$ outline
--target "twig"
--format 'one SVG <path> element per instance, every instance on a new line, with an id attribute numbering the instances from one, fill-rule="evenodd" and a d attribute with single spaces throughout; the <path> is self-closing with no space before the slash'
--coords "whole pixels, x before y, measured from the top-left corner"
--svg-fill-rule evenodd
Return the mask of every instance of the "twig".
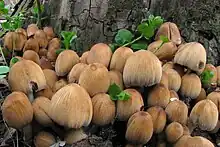
<path id="1" fill-rule="evenodd" d="M 38 17 L 37 24 L 40 28 L 41 26 L 41 11 L 40 0 L 36 0 L 38 11 Z"/>

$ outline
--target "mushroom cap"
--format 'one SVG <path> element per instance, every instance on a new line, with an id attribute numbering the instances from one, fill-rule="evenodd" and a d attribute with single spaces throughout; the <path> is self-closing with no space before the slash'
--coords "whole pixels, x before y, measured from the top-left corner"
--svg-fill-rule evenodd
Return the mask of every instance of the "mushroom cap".
<path id="1" fill-rule="evenodd" d="M 40 65 L 40 60 L 39 56 L 35 51 L 31 50 L 26 50 L 23 54 L 23 59 L 30 60 L 36 63 L 36 64 Z"/>
<path id="2" fill-rule="evenodd" d="M 173 122 L 171 123 L 167 126 L 165 131 L 166 135 L 167 141 L 171 143 L 174 143 L 183 136 L 184 130 L 181 124 L 177 122 Z"/>
<path id="3" fill-rule="evenodd" d="M 57 80 L 58 82 L 58 76 L 57 76 L 55 71 L 50 69 L 43 69 L 43 72 L 45 76 L 47 85 L 52 89 L 56 82 Z"/>
<path id="4" fill-rule="evenodd" d="M 39 65 L 38 65 L 34 62 L 30 60 L 26 60 L 24 59 L 14 64 L 11 68 L 8 75 L 8 81 L 12 91 L 20 91 L 26 93 L 24 94 L 29 94 L 27 93 L 32 92 L 33 88 L 34 88 L 35 91 L 39 91 L 45 88 L 46 86 L 46 80 L 43 72 Z"/>
<path id="5" fill-rule="evenodd" d="M 30 123 L 32 123 L 31 122 L 33 118 L 33 109 L 31 104 L 28 98 L 24 93 L 16 91 L 13 92 L 7 96 L 2 105 L 2 114 L 4 119 L 10 127 L 17 129 L 21 129 Z"/>
<path id="6" fill-rule="evenodd" d="M 153 125 L 154 129 L 154 133 L 158 134 L 162 132 L 164 130 L 166 123 L 166 113 L 162 107 L 158 106 L 153 106 L 155 107 L 151 107 L 147 109 L 147 111 L 152 117 Z"/>
<path id="7" fill-rule="evenodd" d="M 183 101 L 179 100 L 173 100 L 175 101 L 171 101 L 167 106 L 165 109 L 166 114 L 167 112 L 167 117 L 170 122 L 175 122 L 173 121 L 180 123 L 180 124 L 185 125 L 187 123 L 188 115 L 188 108 L 187 106 Z"/>
<path id="8" fill-rule="evenodd" d="M 48 42 L 49 41 L 56 36 L 55 35 L 55 34 L 52 27 L 47 26 L 43 28 L 43 31 L 46 33 L 47 37 Z"/>
<path id="9" fill-rule="evenodd" d="M 212 131 L 216 127 L 218 120 L 218 115 L 219 115 L 217 106 L 211 100 L 207 99 L 203 100 L 202 100 L 197 103 L 196 104 L 192 109 L 189 118 L 190 122 L 196 127 L 198 126 L 201 130 Z"/>
<path id="10" fill-rule="evenodd" d="M 199 95 L 201 91 L 202 86 L 200 78 L 195 74 L 193 73 L 188 73 L 190 74 L 185 74 L 182 78 L 182 80 L 180 90 L 180 94 L 185 97 L 189 97 L 193 99 L 196 99 Z"/>
<path id="11" fill-rule="evenodd" d="M 109 124 L 114 120 L 115 116 L 116 108 L 115 104 L 111 99 L 109 95 L 104 93 L 99 93 L 92 97 L 93 113 L 92 122 L 95 124 L 102 126 Z"/>
<path id="12" fill-rule="evenodd" d="M 126 140 L 132 144 L 136 144 L 137 145 L 142 144 L 146 144 L 151 138 L 153 134 L 153 123 L 151 115 L 148 112 L 140 111 L 138 112 L 137 112 L 130 117 L 127 124 L 127 128 L 125 136 Z"/>
<path id="13" fill-rule="evenodd" d="M 178 92 L 181 86 L 181 77 L 177 71 L 173 69 L 168 69 L 164 72 L 166 72 L 168 76 L 168 86 L 169 90 L 173 90 L 177 92 Z"/>
<path id="14" fill-rule="evenodd" d="M 164 43 L 161 47 L 162 41 L 163 40 L 158 40 L 154 42 L 149 45 L 147 50 L 148 50 L 154 53 L 160 60 L 164 60 L 169 61 L 173 59 L 175 54 L 176 53 L 178 48 L 177 47 L 175 43 L 171 42 Z"/>
<path id="15" fill-rule="evenodd" d="M 134 53 L 128 58 L 125 64 L 123 74 L 123 80 L 126 87 L 131 86 L 151 86 L 156 84 L 160 82 L 162 75 L 162 69 L 160 60 L 151 52 L 146 50 L 139 50 Z"/>
<path id="16" fill-rule="evenodd" d="M 140 111 L 141 107 L 144 106 L 143 98 L 142 97 L 140 93 L 135 89 L 127 89 L 123 91 L 126 92 L 132 96 L 127 100 L 125 101 L 118 100 L 116 104 L 116 109 L 117 107 L 116 112 L 117 110 L 116 114 L 116 117 L 121 121 L 126 121 L 135 113 L 139 111 Z"/>
<path id="17" fill-rule="evenodd" d="M 16 33 L 20 33 L 24 35 L 26 38 L 27 40 L 27 33 L 25 29 L 21 28 L 17 28 L 15 31 Z"/>
<path id="18" fill-rule="evenodd" d="M 93 45 L 90 50 L 87 57 L 87 63 L 90 64 L 95 63 L 99 63 L 103 64 L 107 69 L 108 67 L 111 59 L 112 53 L 111 48 L 106 44 L 102 43 L 98 43 L 94 45 Z"/>
<path id="19" fill-rule="evenodd" d="M 47 58 L 51 61 L 56 61 L 58 55 L 56 54 L 56 50 L 60 49 L 61 45 L 60 44 L 60 39 L 56 38 L 54 38 L 51 40 L 50 41 L 48 45 L 48 49 Z"/>
<path id="20" fill-rule="evenodd" d="M 56 143 L 56 139 L 55 138 L 51 133 L 43 131 L 42 131 L 38 133 L 36 137 L 35 135 L 34 141 L 34 145 L 37 147 L 48 147 Z"/>
<path id="21" fill-rule="evenodd" d="M 69 73 L 68 76 L 68 83 L 76 83 L 74 82 L 78 83 L 79 81 L 80 74 L 83 72 L 88 65 L 84 63 L 77 63 L 76 66 L 75 64 Z"/>
<path id="22" fill-rule="evenodd" d="M 206 92 L 204 88 L 201 88 L 201 90 L 199 96 L 194 100 L 197 102 L 201 101 L 202 100 L 206 99 Z"/>
<path id="23" fill-rule="evenodd" d="M 27 50 L 32 50 L 36 52 L 37 54 L 39 51 L 39 45 L 37 40 L 33 38 L 29 38 L 26 42 L 24 46 L 23 51 L 24 52 Z"/>
<path id="24" fill-rule="evenodd" d="M 185 66 L 192 70 L 193 71 L 200 73 L 201 72 L 204 70 L 206 63 L 206 51 L 204 47 L 200 43 L 196 42 L 185 43 L 182 47 L 180 47 L 175 55 L 174 59 L 174 63 L 181 64 L 179 65 Z"/>
<path id="25" fill-rule="evenodd" d="M 48 51 L 48 50 L 44 48 L 41 48 L 38 53 L 39 55 L 39 57 L 45 56 L 46 58 Z"/>
<path id="26" fill-rule="evenodd" d="M 212 93 L 208 94 L 207 99 L 211 100 L 217 107 L 218 108 L 218 112 L 220 112 L 220 92 L 214 91 L 215 92 L 210 92 Z"/>
<path id="27" fill-rule="evenodd" d="M 170 90 L 170 98 L 175 98 L 179 99 L 179 97 L 177 93 L 178 92 L 173 91 L 175 90 Z"/>
<path id="28" fill-rule="evenodd" d="M 118 71 L 116 70 L 110 70 L 109 73 L 110 79 L 111 83 L 110 81 L 111 84 L 115 83 L 116 84 L 123 90 L 124 89 L 123 80 L 122 74 Z"/>
<path id="29" fill-rule="evenodd" d="M 163 71 L 166 71 L 168 69 L 173 69 L 177 71 L 181 77 L 184 75 L 185 75 L 185 71 L 184 67 L 178 64 L 176 64 L 172 61 L 168 61 L 170 62 L 166 62 L 162 67 Z"/>
<path id="30" fill-rule="evenodd" d="M 84 63 L 87 64 L 87 59 L 89 52 L 90 51 L 87 51 L 83 53 L 80 58 L 80 63 Z"/>
<path id="31" fill-rule="evenodd" d="M 74 50 L 65 50 L 61 52 L 58 56 L 56 60 L 55 67 L 56 74 L 59 76 L 64 76 L 68 74 L 70 72 L 74 65 L 75 65 L 80 62 L 79 57 Z"/>
<path id="32" fill-rule="evenodd" d="M 76 128 L 74 129 L 80 128 L 83 126 L 88 126 L 92 120 L 93 110 L 91 99 L 89 95 L 85 89 L 77 84 L 73 83 L 65 86 L 56 92 L 53 96 L 51 100 L 51 105 L 49 113 L 49 115 L 52 119 L 54 121 L 58 124 L 65 127 L 70 128 Z"/>
<path id="33" fill-rule="evenodd" d="M 53 122 L 49 116 L 48 116 L 50 105 L 51 107 L 51 102 L 48 98 L 44 97 L 40 96 L 42 97 L 37 97 L 32 103 L 34 115 L 35 120 L 40 124 L 44 126 L 49 126 L 53 124 Z"/>
<path id="34" fill-rule="evenodd" d="M 52 89 L 52 90 L 54 93 L 58 91 L 60 89 L 68 84 L 68 83 L 66 79 L 63 78 L 55 82 L 55 84 Z"/>
<path id="35" fill-rule="evenodd" d="M 27 28 L 27 36 L 30 37 L 34 35 L 39 28 L 38 27 L 36 24 L 29 24 Z"/>
<path id="36" fill-rule="evenodd" d="M 170 93 L 169 89 L 164 86 L 165 85 L 159 84 L 155 86 L 150 92 L 147 99 L 148 106 L 160 106 L 164 108 L 166 108 L 166 107 L 168 104 L 170 100 Z"/>
<path id="37" fill-rule="evenodd" d="M 67 131 L 64 137 L 64 142 L 65 140 L 67 144 L 72 145 L 72 144 L 80 141 L 88 137 L 87 134 L 85 134 L 82 128 L 78 129 L 71 129 Z"/>
<path id="38" fill-rule="evenodd" d="M 162 83 L 165 87 L 170 88 L 168 87 L 169 85 L 168 81 L 169 82 L 168 78 L 168 74 L 164 71 L 162 71 L 162 76 L 160 82 L 161 85 Z"/>
<path id="39" fill-rule="evenodd" d="M 160 38 L 160 36 L 166 36 L 169 40 L 178 45 L 180 45 L 182 41 L 181 40 L 181 36 L 178 28 L 176 24 L 171 22 L 166 22 L 162 24 L 158 30 L 155 37 L 155 40 L 159 40 Z"/>
<path id="40" fill-rule="evenodd" d="M 36 31 L 34 37 L 37 41 L 38 40 L 39 47 L 42 48 L 46 48 L 48 45 L 47 35 L 44 31 L 39 29 L 39 30 Z"/>
<path id="41" fill-rule="evenodd" d="M 46 84 L 46 88 L 37 92 L 36 95 L 38 97 L 42 96 L 47 98 L 50 99 L 51 99 L 54 93 L 51 88 L 47 85 Z"/>
<path id="42" fill-rule="evenodd" d="M 107 68 L 102 64 L 98 63 L 95 63 L 88 65 L 80 75 L 79 80 L 79 85 L 85 88 L 86 90 L 90 95 L 91 96 L 93 96 L 98 93 L 105 93 L 107 92 L 110 85 L 110 77 Z"/>
<path id="43" fill-rule="evenodd" d="M 40 67 L 43 69 L 54 69 L 54 68 L 51 63 L 47 58 L 43 56 L 42 58 L 41 56 L 40 63 Z"/>
<path id="44" fill-rule="evenodd" d="M 117 50 L 113 53 L 110 64 L 110 70 L 116 70 L 122 73 L 126 62 L 129 57 L 133 54 L 133 50 L 127 47 L 121 47 L 117 49 L 115 49 Z"/>

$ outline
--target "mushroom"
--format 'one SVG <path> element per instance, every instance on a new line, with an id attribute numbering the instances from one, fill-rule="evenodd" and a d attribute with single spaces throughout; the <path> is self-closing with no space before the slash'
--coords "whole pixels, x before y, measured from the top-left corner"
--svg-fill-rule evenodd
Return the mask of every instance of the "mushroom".
<path id="1" fill-rule="evenodd" d="M 172 69 L 168 69 L 164 72 L 166 72 L 168 76 L 168 86 L 169 90 L 173 90 L 177 92 L 178 92 L 181 86 L 181 77 L 176 70 Z"/>
<path id="2" fill-rule="evenodd" d="M 46 98 L 51 99 L 54 93 L 51 88 L 47 85 L 46 85 L 45 89 L 38 91 L 36 94 L 37 97 L 41 96 L 48 97 Z"/>
<path id="3" fill-rule="evenodd" d="M 40 58 L 41 57 L 43 56 L 46 57 L 48 52 L 48 50 L 44 48 L 41 48 L 38 53 Z"/>
<path id="4" fill-rule="evenodd" d="M 138 51 L 137 51 L 132 55 L 128 58 L 125 64 L 123 72 L 123 80 L 126 87 L 133 86 L 151 86 L 159 83 L 161 79 L 162 75 L 162 69 L 160 61 L 152 52 L 145 50 L 140 50 Z"/>
<path id="5" fill-rule="evenodd" d="M 124 89 L 123 80 L 122 74 L 118 71 L 116 70 L 110 70 L 109 72 L 110 80 L 111 82 L 109 83 L 114 84 L 115 83 L 116 84 L 123 90 Z"/>
<path id="6" fill-rule="evenodd" d="M 184 67 L 178 64 L 173 63 L 175 62 L 170 61 L 168 62 L 166 62 L 162 67 L 163 71 L 166 71 L 168 69 L 173 69 L 177 71 L 181 77 L 185 74 L 185 70 Z"/>
<path id="7" fill-rule="evenodd" d="M 89 52 L 90 51 L 87 51 L 83 53 L 80 58 L 80 63 L 88 64 L 87 63 L 87 59 Z"/>
<path id="8" fill-rule="evenodd" d="M 87 57 L 87 63 L 90 64 L 95 63 L 99 63 L 103 64 L 107 69 L 108 67 L 111 59 L 112 53 L 111 48 L 106 44 L 102 43 L 98 43 L 94 45 L 93 45 L 90 50 Z"/>
<path id="9" fill-rule="evenodd" d="M 220 66 L 218 66 L 216 67 L 217 73 L 217 85 L 220 86 Z"/>
<path id="10" fill-rule="evenodd" d="M 153 106 L 155 107 L 151 107 L 147 109 L 147 112 L 151 115 L 153 123 L 154 133 L 158 134 L 162 132 L 164 130 L 166 123 L 166 113 L 162 107 L 158 106 Z"/>
<path id="11" fill-rule="evenodd" d="M 46 34 L 47 36 L 47 40 L 49 41 L 55 37 L 55 34 L 52 27 L 46 26 L 48 27 L 44 27 L 43 30 Z"/>
<path id="12" fill-rule="evenodd" d="M 61 48 L 59 47 L 61 46 L 60 43 L 60 39 L 56 38 L 53 38 L 48 44 L 48 49 L 47 58 L 51 61 L 56 61 L 57 56 L 56 51 Z"/>
<path id="13" fill-rule="evenodd" d="M 56 74 L 59 76 L 64 76 L 68 74 L 70 72 L 74 65 L 77 65 L 75 64 L 79 63 L 79 56 L 77 55 L 75 51 L 71 50 L 65 50 L 61 52 L 58 56 L 56 60 L 55 67 Z"/>
<path id="14" fill-rule="evenodd" d="M 164 71 L 162 71 L 162 76 L 160 82 L 160 84 L 162 84 L 167 88 L 169 88 L 168 85 L 169 87 L 169 83 L 167 82 L 169 82 L 167 73 Z"/>
<path id="15" fill-rule="evenodd" d="M 47 35 L 44 31 L 39 29 L 39 30 L 36 31 L 34 37 L 38 42 L 40 48 L 46 48 L 48 44 Z"/>
<path id="16" fill-rule="evenodd" d="M 107 68 L 102 64 L 98 63 L 95 63 L 88 65 L 85 69 L 80 75 L 79 80 L 79 85 L 86 89 L 86 91 L 91 95 L 89 96 L 93 96 L 98 93 L 105 93 L 107 92 L 110 85 L 110 76 L 109 76 Z"/>
<path id="17" fill-rule="evenodd" d="M 37 30 L 39 29 L 37 25 L 35 24 L 29 24 L 27 28 L 27 36 L 29 37 L 34 36 Z"/>
<path id="18" fill-rule="evenodd" d="M 32 38 L 28 39 L 24 46 L 23 51 L 24 52 L 27 50 L 32 50 L 36 52 L 37 54 L 39 52 L 39 48 L 38 41 L 36 39 Z"/>
<path id="19" fill-rule="evenodd" d="M 43 72 L 39 65 L 38 65 L 34 62 L 30 60 L 22 60 L 16 63 L 12 66 L 8 75 L 8 81 L 12 91 L 19 91 L 23 92 L 28 95 L 29 98 L 32 103 L 33 100 L 33 91 L 39 91 L 45 88 L 46 86 L 46 80 Z"/>
<path id="20" fill-rule="evenodd" d="M 170 90 L 170 98 L 175 98 L 179 99 L 179 97 L 177 93 L 173 90 Z"/>
<path id="21" fill-rule="evenodd" d="M 220 112 L 220 92 L 218 91 L 213 91 L 215 92 L 210 92 L 212 93 L 208 94 L 207 99 L 211 100 L 217 107 L 218 108 L 218 112 Z"/>
<path id="22" fill-rule="evenodd" d="M 183 101 L 179 100 L 173 100 L 175 101 L 171 101 L 167 106 L 165 109 L 166 114 L 167 112 L 167 117 L 170 122 L 174 122 L 174 121 L 179 123 L 183 125 L 186 125 L 188 117 L 188 108 L 187 106 Z"/>
<path id="23" fill-rule="evenodd" d="M 103 126 L 109 124 L 114 120 L 115 116 L 116 108 L 115 104 L 111 99 L 109 95 L 104 93 L 99 93 L 92 97 L 92 101 L 93 111 L 92 123 L 97 124 L 95 125 Z"/>
<path id="24" fill-rule="evenodd" d="M 206 64 L 204 71 L 211 71 L 213 73 L 213 77 L 208 81 L 211 81 L 207 83 L 203 83 L 203 87 L 206 88 L 213 86 L 211 85 L 216 85 L 217 87 L 217 69 L 215 68 L 216 67 L 211 64 Z"/>
<path id="25" fill-rule="evenodd" d="M 56 92 L 60 89 L 68 84 L 68 83 L 66 79 L 63 78 L 55 82 L 54 87 L 53 85 L 52 91 L 55 93 Z"/>
<path id="26" fill-rule="evenodd" d="M 126 140 L 128 140 L 129 143 L 132 144 L 136 145 L 145 144 L 150 140 L 153 134 L 153 123 L 151 115 L 148 112 L 140 111 L 138 112 L 137 112 L 130 117 L 127 124 L 127 128 L 125 136 Z"/>
<path id="27" fill-rule="evenodd" d="M 80 74 L 83 72 L 88 65 L 84 63 L 77 63 L 76 66 L 75 64 L 69 73 L 68 76 L 68 83 L 78 83 L 79 81 Z"/>
<path id="28" fill-rule="evenodd" d="M 175 55 L 174 59 L 174 63 L 181 64 L 179 65 L 185 66 L 189 69 L 198 73 L 199 75 L 204 70 L 206 63 L 206 51 L 204 47 L 200 43 L 196 42 L 185 43 L 182 47 L 180 47 Z"/>
<path id="29" fill-rule="evenodd" d="M 141 110 L 142 106 L 144 106 L 144 104 L 143 99 L 141 95 L 137 90 L 133 89 L 127 89 L 123 91 L 126 92 L 129 94 L 130 94 L 130 98 L 128 100 L 124 101 L 118 100 L 116 104 L 116 118 L 121 121 L 127 121 L 131 116 L 132 115 L 137 112 Z"/>
<path id="30" fill-rule="evenodd" d="M 20 33 L 25 36 L 26 40 L 27 38 L 27 33 L 25 29 L 21 28 L 17 28 L 15 31 L 16 33 Z"/>
<path id="31" fill-rule="evenodd" d="M 163 61 L 164 60 L 168 61 L 172 60 L 174 56 L 177 51 L 177 47 L 175 43 L 171 42 L 163 43 L 163 41 L 162 40 L 158 40 L 154 42 L 153 42 L 150 44 L 149 45 L 147 50 L 148 50 L 154 53 L 159 59 Z"/>
<path id="32" fill-rule="evenodd" d="M 36 64 L 40 65 L 40 60 L 39 56 L 35 51 L 31 50 L 26 50 L 23 54 L 23 59 L 30 60 L 36 63 Z"/>
<path id="33" fill-rule="evenodd" d="M 164 108 L 166 108 L 166 107 L 168 104 L 170 100 L 170 92 L 168 88 L 166 88 L 163 84 L 159 84 L 155 86 L 149 93 L 147 100 L 148 106 L 160 106 Z"/>
<path id="34" fill-rule="evenodd" d="M 47 85 L 52 89 L 55 84 L 58 80 L 58 76 L 57 76 L 55 71 L 50 69 L 43 69 L 43 72 L 45 76 Z"/>
<path id="35" fill-rule="evenodd" d="M 16 91 L 13 92 L 7 96 L 2 105 L 2 114 L 5 121 L 7 122 L 8 126 L 17 129 L 21 129 L 30 124 L 33 118 L 33 109 L 31 104 L 28 98 L 24 93 Z"/>
<path id="36" fill-rule="evenodd" d="M 64 141 L 66 141 L 66 144 L 72 145 L 72 144 L 80 141 L 87 138 L 88 136 L 89 135 L 85 134 L 82 128 L 78 129 L 71 129 L 67 131 L 64 137 Z"/>
<path id="37" fill-rule="evenodd" d="M 122 73 L 126 62 L 129 57 L 133 54 L 133 50 L 127 47 L 121 47 L 117 49 L 116 49 L 112 56 L 110 64 L 110 70 L 116 70 Z"/>
<path id="38" fill-rule="evenodd" d="M 173 122 L 171 123 L 167 126 L 165 131 L 167 140 L 168 142 L 173 143 L 177 142 L 178 140 L 179 139 L 183 136 L 184 130 L 181 124 L 177 122 Z"/>
<path id="39" fill-rule="evenodd" d="M 200 78 L 195 74 L 193 73 L 188 73 L 190 74 L 185 74 L 182 78 L 182 82 L 180 83 L 182 83 L 180 88 L 180 92 L 181 96 L 186 97 L 188 97 L 192 99 L 196 99 L 199 95 L 201 91 L 202 86 Z"/>
<path id="40" fill-rule="evenodd" d="M 201 88 L 201 89 L 200 93 L 196 99 L 195 98 L 196 103 L 202 100 L 206 99 L 206 92 L 204 88 Z"/>
<path id="41" fill-rule="evenodd" d="M 182 41 L 181 40 L 181 36 L 178 28 L 176 24 L 171 22 L 166 22 L 162 24 L 158 30 L 155 37 L 155 40 L 159 40 L 160 38 L 160 36 L 165 36 L 171 41 L 177 45 L 180 45 Z"/>
<path id="42" fill-rule="evenodd" d="M 40 67 L 43 69 L 54 69 L 54 68 L 51 63 L 47 58 L 43 56 L 42 58 L 41 56 L 40 63 Z"/>
<path id="43" fill-rule="evenodd" d="M 82 127 L 83 126 L 88 126 L 92 120 L 93 110 L 91 99 L 89 95 L 85 89 L 77 84 L 73 83 L 65 86 L 56 92 L 53 96 L 51 100 L 51 105 L 49 113 L 49 115 L 52 119 L 54 121 L 58 124 L 67 128 L 73 128 L 77 129 Z"/>
<path id="44" fill-rule="evenodd" d="M 201 130 L 212 131 L 216 127 L 218 120 L 218 109 L 216 105 L 211 100 L 207 99 L 203 100 L 202 100 L 197 103 L 196 104 L 192 109 L 189 118 L 189 128 L 191 132 L 192 132 L 195 127 L 199 127 Z"/>
<path id="45" fill-rule="evenodd" d="M 34 141 L 34 145 L 37 147 L 47 147 L 51 146 L 56 143 L 56 140 L 54 136 L 50 133 L 45 131 L 42 131 L 38 133 L 36 137 L 35 135 Z"/>

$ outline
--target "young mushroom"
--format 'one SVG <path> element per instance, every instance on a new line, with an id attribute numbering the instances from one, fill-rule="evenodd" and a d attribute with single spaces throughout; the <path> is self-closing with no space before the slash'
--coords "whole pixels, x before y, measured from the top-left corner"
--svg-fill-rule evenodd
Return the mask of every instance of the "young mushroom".
<path id="1" fill-rule="evenodd" d="M 162 71 L 162 76 L 160 82 L 160 84 L 162 84 L 167 88 L 169 88 L 169 84 L 168 81 L 169 83 L 168 74 L 164 71 Z"/>
<path id="2" fill-rule="evenodd" d="M 59 38 L 53 38 L 53 39 L 49 41 L 48 45 L 48 49 L 47 58 L 48 58 L 50 62 L 51 61 L 55 62 L 57 57 L 56 51 L 59 49 L 60 49 L 61 43 L 59 42 L 61 42 Z"/>
<path id="3" fill-rule="evenodd" d="M 66 143 L 67 144 L 72 145 L 72 144 L 80 141 L 88 137 L 88 135 L 84 132 L 82 128 L 78 129 L 72 129 L 68 130 L 64 136 L 64 140 Z"/>
<path id="4" fill-rule="evenodd" d="M 43 56 L 43 57 L 40 58 L 40 67 L 43 69 L 54 69 L 54 68 L 51 63 L 47 58 Z"/>
<path id="5" fill-rule="evenodd" d="M 79 81 L 80 74 L 83 72 L 88 65 L 84 63 L 77 63 L 77 64 L 73 66 L 73 67 L 69 73 L 67 77 L 68 79 L 68 83 L 78 83 Z"/>
<path id="6" fill-rule="evenodd" d="M 196 103 L 202 100 L 206 99 L 206 92 L 204 88 L 201 88 L 200 94 L 198 96 L 195 100 Z"/>
<path id="7" fill-rule="evenodd" d="M 173 91 L 175 90 L 170 90 L 170 100 L 171 98 L 175 98 L 179 99 L 179 97 L 177 93 L 178 92 Z"/>
<path id="8" fill-rule="evenodd" d="M 87 63 L 87 59 L 89 52 L 90 51 L 87 51 L 83 53 L 80 58 L 80 63 L 88 64 Z"/>
<path id="9" fill-rule="evenodd" d="M 127 59 L 127 60 L 124 67 L 123 74 L 123 80 L 126 87 L 135 86 L 140 86 L 138 87 L 144 86 L 148 87 L 159 83 L 161 79 L 162 75 L 162 69 L 160 60 L 151 52 L 146 50 L 140 50 L 135 52 Z"/>
<path id="10" fill-rule="evenodd" d="M 58 91 L 60 89 L 68 84 L 67 80 L 63 78 L 55 82 L 55 84 L 53 86 L 52 90 L 54 93 Z"/>
<path id="11" fill-rule="evenodd" d="M 169 90 L 173 90 L 177 92 L 178 92 L 181 86 L 181 77 L 176 70 L 172 69 L 168 69 L 164 72 L 166 72 L 168 76 L 168 86 Z"/>
<path id="12" fill-rule="evenodd" d="M 58 80 L 58 76 L 57 76 L 55 71 L 50 69 L 43 69 L 43 72 L 45 76 L 47 85 L 52 89 L 55 84 Z"/>
<path id="13" fill-rule="evenodd" d="M 39 30 L 38 26 L 35 24 L 29 24 L 27 28 L 27 35 L 29 38 L 33 36 L 35 35 L 33 34 L 35 34 L 37 30 Z"/>
<path id="14" fill-rule="evenodd" d="M 37 40 L 33 38 L 29 38 L 26 42 L 24 46 L 23 51 L 24 52 L 27 50 L 32 50 L 36 52 L 37 54 L 39 51 L 39 45 Z"/>
<path id="15" fill-rule="evenodd" d="M 41 48 L 38 53 L 40 58 L 44 56 L 45 58 L 47 56 L 48 50 L 44 48 Z"/>
<path id="16" fill-rule="evenodd" d="M 38 133 L 36 137 L 35 135 L 34 142 L 35 147 L 47 147 L 51 146 L 56 143 L 56 139 L 55 139 L 54 135 L 51 134 L 51 133 L 44 131 L 42 131 Z"/>
<path id="17" fill-rule="evenodd" d="M 110 81 L 111 81 L 110 84 L 115 84 L 113 83 L 117 84 L 123 91 L 124 87 L 122 75 L 119 71 L 115 70 L 111 70 L 109 71 Z"/>
<path id="18" fill-rule="evenodd" d="M 35 51 L 31 50 L 26 50 L 23 54 L 23 59 L 30 60 L 36 63 L 36 64 L 40 65 L 40 60 L 39 56 Z"/>
<path id="19" fill-rule="evenodd" d="M 122 73 L 123 73 L 123 70 L 126 62 L 128 58 L 129 57 L 133 54 L 133 50 L 127 47 L 121 47 L 117 49 L 116 49 L 112 56 L 110 64 L 110 70 L 116 70 Z"/>
<path id="20" fill-rule="evenodd" d="M 52 27 L 47 26 L 43 28 L 43 30 L 47 36 L 47 40 L 49 41 L 55 37 L 55 34 Z"/>
<path id="21" fill-rule="evenodd" d="M 166 71 L 168 69 L 173 69 L 177 71 L 181 77 L 185 74 L 185 68 L 182 66 L 178 64 L 176 64 L 172 61 L 168 61 L 170 62 L 166 62 L 162 67 L 163 71 Z"/>
<path id="22" fill-rule="evenodd" d="M 40 29 L 36 31 L 34 37 L 38 42 L 40 48 L 46 48 L 48 46 L 48 42 L 46 33 L 42 30 L 40 30 Z"/>
<path id="23" fill-rule="evenodd" d="M 168 142 L 173 143 L 177 142 L 177 140 L 181 138 L 183 136 L 184 130 L 181 124 L 177 122 L 173 122 L 171 123 L 167 126 L 165 131 L 167 140 Z"/>

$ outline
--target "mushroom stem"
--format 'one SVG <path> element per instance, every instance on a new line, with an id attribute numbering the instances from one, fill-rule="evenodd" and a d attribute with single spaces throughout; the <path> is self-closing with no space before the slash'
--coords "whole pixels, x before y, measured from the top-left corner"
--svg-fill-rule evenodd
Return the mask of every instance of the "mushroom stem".
<path id="1" fill-rule="evenodd" d="M 192 70 L 188 68 L 187 69 L 186 74 L 189 74 Z"/>
<path id="2" fill-rule="evenodd" d="M 187 125 L 189 129 L 190 135 L 196 127 L 197 126 L 193 125 L 193 124 L 189 119 L 188 121 L 188 125 Z"/>
<path id="3" fill-rule="evenodd" d="M 32 91 L 28 93 L 28 97 L 31 103 L 35 100 L 34 99 L 33 91 Z"/>
<path id="4" fill-rule="evenodd" d="M 22 130 L 24 134 L 24 141 L 28 143 L 32 140 L 32 125 L 31 124 L 27 124 L 29 125 L 25 126 Z"/>

